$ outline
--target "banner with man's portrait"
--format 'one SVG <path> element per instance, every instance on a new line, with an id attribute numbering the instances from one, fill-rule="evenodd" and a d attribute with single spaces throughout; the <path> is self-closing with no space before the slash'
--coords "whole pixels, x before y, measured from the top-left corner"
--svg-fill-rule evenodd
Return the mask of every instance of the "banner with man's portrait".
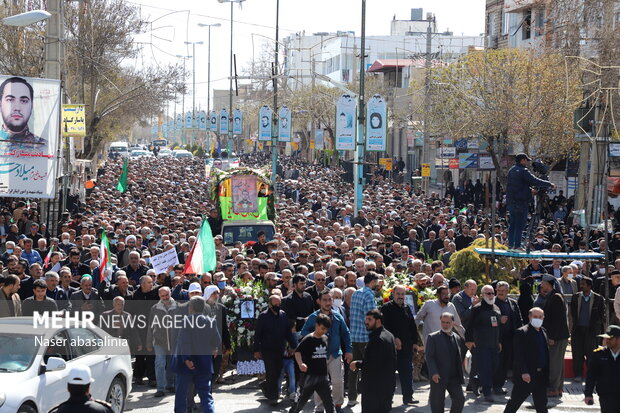
<path id="1" fill-rule="evenodd" d="M 218 132 L 218 116 L 216 111 L 211 111 L 209 115 L 209 130 L 212 132 Z"/>
<path id="2" fill-rule="evenodd" d="M 366 128 L 366 151 L 386 151 L 387 131 L 387 105 L 384 99 L 379 95 L 377 94 L 372 96 L 367 105 Z"/>
<path id="3" fill-rule="evenodd" d="M 228 112 L 224 107 L 220 112 L 220 131 L 219 129 L 220 134 L 228 134 L 229 132 L 229 117 Z"/>
<path id="4" fill-rule="evenodd" d="M 279 111 L 278 134 L 278 140 L 281 142 L 291 142 L 291 112 L 288 107 L 282 106 Z"/>
<path id="5" fill-rule="evenodd" d="M 20 77 L 0 76 L 0 111 L 2 116 L 0 122 L 0 197 L 54 198 L 55 192 L 61 99 L 60 88 L 60 81 L 56 80 Z"/>
<path id="6" fill-rule="evenodd" d="M 198 113 L 198 127 L 200 131 L 206 131 L 207 129 L 207 115 L 205 111 L 203 110 Z"/>
<path id="7" fill-rule="evenodd" d="M 271 108 L 265 105 L 260 108 L 259 113 L 259 141 L 270 141 L 272 138 L 272 116 L 273 116 Z"/>
<path id="8" fill-rule="evenodd" d="M 243 132 L 243 115 L 240 109 L 235 109 L 233 112 L 233 134 L 237 135 L 241 135 Z"/>
<path id="9" fill-rule="evenodd" d="M 355 99 L 347 94 L 343 94 L 338 100 L 336 104 L 336 130 L 335 134 L 336 150 L 355 150 L 355 146 L 356 136 L 355 137 L 356 127 L 357 103 Z"/>
<path id="10" fill-rule="evenodd" d="M 258 202 L 257 179 L 255 175 L 236 175 L 232 177 L 232 195 L 233 213 L 254 213 L 258 211 Z"/>

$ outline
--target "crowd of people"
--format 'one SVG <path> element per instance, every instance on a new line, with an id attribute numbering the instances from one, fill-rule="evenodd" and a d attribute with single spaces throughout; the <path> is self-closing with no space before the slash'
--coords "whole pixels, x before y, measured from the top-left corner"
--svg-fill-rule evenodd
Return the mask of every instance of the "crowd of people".
<path id="1" fill-rule="evenodd" d="M 101 317 L 142 314 L 149 320 L 180 312 L 218 316 L 219 349 L 200 380 L 180 380 L 171 365 L 180 332 L 151 325 L 143 330 L 108 328 L 111 335 L 126 337 L 134 355 L 134 384 L 157 387 L 156 398 L 175 391 L 178 413 L 192 407 L 194 391 L 200 393 L 204 411 L 214 411 L 210 388 L 195 383 L 218 381 L 234 364 L 236 346 L 229 313 L 222 302 L 241 284 L 263 284 L 267 300 L 253 324 L 252 356 L 265 368 L 261 389 L 270 403 L 279 404 L 286 395 L 292 400 L 291 412 L 298 412 L 313 395 L 316 411 L 339 412 L 361 401 L 362 411 L 384 413 L 391 409 L 398 379 L 404 405 L 414 404 L 414 382 L 431 382 L 429 405 L 433 412 L 443 412 L 446 391 L 451 396 L 453 413 L 462 411 L 465 399 L 462 385 L 482 403 L 496 403 L 506 392 L 506 381 L 511 371 L 514 384 L 505 412 L 515 412 L 531 392 L 537 412 L 546 412 L 547 398 L 561 398 L 565 379 L 564 358 L 570 344 L 575 382 L 584 381 L 584 399 L 589 404 L 596 388 L 603 413 L 620 411 L 616 390 L 619 382 L 620 314 L 620 235 L 618 221 L 606 246 L 604 233 L 571 224 L 569 202 L 560 191 L 548 204 L 551 209 L 538 226 L 533 249 L 560 252 L 596 251 L 608 255 L 609 267 L 597 262 L 532 260 L 510 280 L 490 280 L 487 273 L 473 279 L 444 275 L 454 256 L 480 238 L 495 237 L 498 243 L 508 245 L 508 217 L 501 215 L 493 227 L 482 196 L 460 194 L 456 204 L 451 190 L 442 198 L 436 191 L 426 195 L 410 185 L 377 178 L 363 190 L 363 208 L 354 215 L 352 186 L 342 180 L 343 169 L 281 156 L 279 163 L 276 233 L 271 241 L 260 235 L 251 245 L 224 245 L 202 160 L 148 157 L 130 160 L 127 192 L 115 190 L 123 163 L 111 159 L 97 174 L 96 185 L 75 214 L 64 213 L 57 228 L 46 228 L 36 202 L 18 200 L 3 204 L 0 219 L 1 256 L 0 318 L 52 311 L 90 311 Z M 186 274 L 183 269 L 205 214 L 214 235 L 217 263 L 214 271 L 202 274 Z M 152 267 L 152 257 L 174 249 L 180 263 L 158 274 Z M 99 247 L 104 231 L 110 242 L 111 268 L 99 274 L 102 255 Z M 244 166 L 259 167 L 269 163 L 267 154 L 255 153 L 242 156 Z M 462 366 L 468 350 L 473 355 L 467 372 Z M 187 304 L 200 295 L 207 305 Z"/>

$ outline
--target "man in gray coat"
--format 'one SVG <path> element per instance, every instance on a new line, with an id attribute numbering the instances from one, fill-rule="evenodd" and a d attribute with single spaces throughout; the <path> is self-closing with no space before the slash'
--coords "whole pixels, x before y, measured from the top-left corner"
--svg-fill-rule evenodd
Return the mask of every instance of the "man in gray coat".
<path id="1" fill-rule="evenodd" d="M 444 413 L 446 389 L 452 400 L 450 413 L 462 413 L 465 399 L 462 387 L 463 381 L 463 363 L 464 355 L 462 338 L 457 334 L 453 332 L 454 326 L 454 314 L 445 311 L 441 316 L 441 330 L 430 334 L 426 344 L 426 360 L 431 381 L 430 398 L 430 405 L 432 413 Z"/>

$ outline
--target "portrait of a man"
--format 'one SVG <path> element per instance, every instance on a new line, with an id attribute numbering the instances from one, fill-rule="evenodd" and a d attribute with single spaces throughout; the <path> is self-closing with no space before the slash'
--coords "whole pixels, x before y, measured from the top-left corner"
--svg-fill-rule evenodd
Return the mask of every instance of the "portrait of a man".
<path id="1" fill-rule="evenodd" d="M 10 77 L 0 84 L 0 110 L 2 117 L 3 124 L 0 133 L 0 150 L 5 152 L 10 151 L 17 150 L 39 152 L 47 154 L 48 150 L 48 145 L 47 140 L 36 136 L 30 130 L 28 124 L 30 119 L 33 114 L 33 107 L 34 91 L 32 86 L 25 79 L 18 77 Z"/>
<path id="2" fill-rule="evenodd" d="M 269 126 L 269 117 L 267 116 L 262 116 L 261 121 L 261 127 L 264 128 L 268 128 Z"/>

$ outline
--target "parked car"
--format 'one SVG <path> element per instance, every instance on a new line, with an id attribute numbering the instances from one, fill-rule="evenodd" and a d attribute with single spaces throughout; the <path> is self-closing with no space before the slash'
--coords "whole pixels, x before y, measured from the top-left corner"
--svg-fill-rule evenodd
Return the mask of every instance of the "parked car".
<path id="1" fill-rule="evenodd" d="M 152 153 L 147 150 L 140 149 L 136 149 L 131 151 L 130 157 L 133 158 L 148 157 L 153 156 Z"/>
<path id="2" fill-rule="evenodd" d="M 0 413 L 46 413 L 54 407 L 68 399 L 67 384 L 69 372 L 74 365 L 85 365 L 89 367 L 95 380 L 90 391 L 93 398 L 108 401 L 111 405 L 115 413 L 123 412 L 127 396 L 131 390 L 132 376 L 131 357 L 127 346 L 114 346 L 116 339 L 97 327 L 87 328 L 46 328 L 34 327 L 32 317 L 0 318 Z"/>

